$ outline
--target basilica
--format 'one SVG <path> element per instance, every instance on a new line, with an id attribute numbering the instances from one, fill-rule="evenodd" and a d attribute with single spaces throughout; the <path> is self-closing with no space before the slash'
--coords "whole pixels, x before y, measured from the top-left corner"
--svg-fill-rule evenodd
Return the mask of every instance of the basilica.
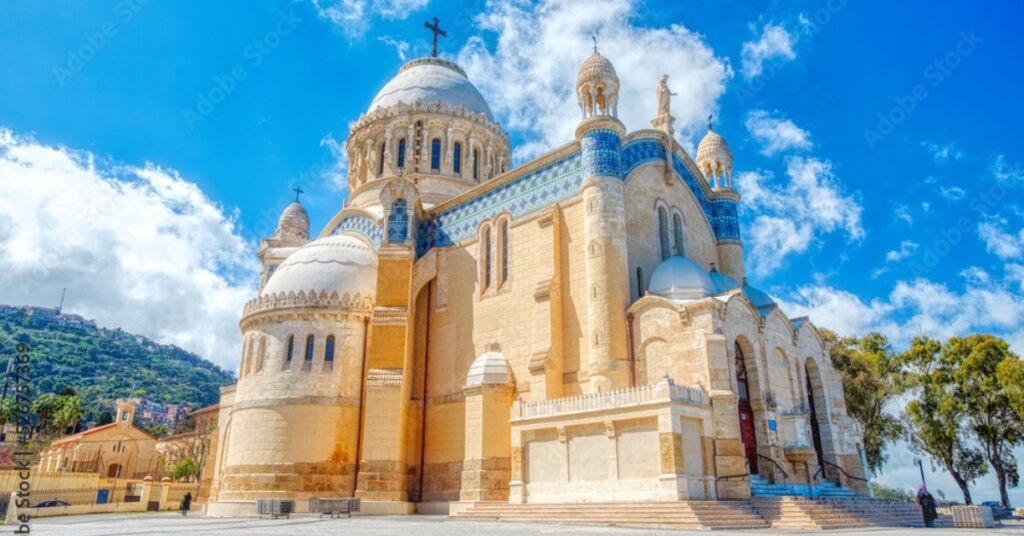
<path id="1" fill-rule="evenodd" d="M 480 503 L 531 504 L 745 499 L 783 487 L 798 494 L 827 488 L 860 495 L 868 494 L 861 431 L 846 410 L 841 378 L 829 361 L 827 345 L 808 318 L 788 318 L 769 295 L 751 285 L 746 276 L 738 213 L 742 200 L 733 183 L 733 156 L 724 138 L 709 127 L 693 158 L 675 141 L 667 76 L 651 92 L 652 128 L 628 132 L 618 117 L 620 80 L 611 61 L 596 50 L 581 62 L 576 87 L 580 116 L 574 138 L 531 161 L 512 167 L 510 141 L 482 96 L 458 64 L 435 56 L 411 60 L 379 92 L 347 135 L 348 199 L 329 223 L 312 236 L 307 213 L 298 201 L 284 208 L 275 233 L 261 242 L 259 256 L 263 268 L 259 294 L 243 307 L 240 323 L 243 339 L 237 384 L 222 389 L 216 435 L 211 450 L 207 512 L 215 516 L 254 515 L 257 498 L 294 499 L 300 511 L 311 497 L 359 497 L 365 511 L 385 513 L 456 512 Z"/>

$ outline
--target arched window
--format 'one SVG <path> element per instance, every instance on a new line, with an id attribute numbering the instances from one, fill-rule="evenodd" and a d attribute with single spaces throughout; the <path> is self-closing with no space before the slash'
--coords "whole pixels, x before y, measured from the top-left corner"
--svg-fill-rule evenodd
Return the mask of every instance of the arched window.
<path id="1" fill-rule="evenodd" d="M 485 289 L 491 287 L 492 267 L 492 258 L 491 235 L 489 227 L 485 236 L 484 246 L 485 252 L 484 251 L 485 261 Z"/>
<path id="2" fill-rule="evenodd" d="M 407 204 L 404 199 L 398 199 L 393 204 L 388 220 L 387 232 L 388 234 L 388 241 L 394 243 L 400 243 L 405 242 L 408 236 L 408 213 Z"/>
<path id="3" fill-rule="evenodd" d="M 405 161 L 406 141 L 403 137 L 403 139 L 399 140 L 397 157 L 397 167 L 402 168 L 405 166 Z"/>
<path id="4" fill-rule="evenodd" d="M 286 354 L 284 362 L 282 366 L 282 370 L 286 370 L 289 369 L 292 361 L 294 348 L 294 335 L 289 335 L 287 341 L 287 345 Z"/>
<path id="5" fill-rule="evenodd" d="M 435 172 L 439 171 L 440 167 L 441 153 L 441 142 L 439 138 L 434 138 L 431 143 L 431 170 Z"/>
<path id="6" fill-rule="evenodd" d="M 335 338 L 333 335 L 329 335 L 326 340 L 324 356 L 324 370 L 332 370 L 333 366 L 334 357 L 335 349 Z"/>
<path id="7" fill-rule="evenodd" d="M 382 142 L 380 145 L 380 150 L 378 166 L 377 175 L 379 176 L 383 174 L 385 162 L 386 155 L 385 151 L 386 147 L 386 143 Z"/>
<path id="8" fill-rule="evenodd" d="M 460 142 L 455 142 L 453 150 L 453 173 L 457 175 L 461 175 L 462 150 L 462 146 Z"/>
<path id="9" fill-rule="evenodd" d="M 243 346 L 243 353 L 240 368 L 240 377 L 244 377 L 248 375 L 250 366 L 254 351 L 255 338 L 250 338 Z"/>
<path id="10" fill-rule="evenodd" d="M 303 366 L 303 370 L 306 371 L 310 370 L 313 358 L 314 348 L 314 336 L 311 334 L 307 336 L 305 350 L 305 354 Z"/>
<path id="11" fill-rule="evenodd" d="M 499 239 L 501 243 L 501 266 L 500 281 L 502 285 L 507 282 L 509 277 L 509 225 L 507 220 L 502 220 L 500 227 L 500 235 Z"/>
<path id="12" fill-rule="evenodd" d="M 262 371 L 265 359 L 266 347 L 266 336 L 264 335 L 260 337 L 256 363 L 254 372 L 259 373 Z"/>
<path id="13" fill-rule="evenodd" d="M 474 148 L 472 154 L 472 165 L 473 179 L 479 181 L 479 149 Z"/>
<path id="14" fill-rule="evenodd" d="M 673 213 L 673 230 L 676 254 L 680 256 L 686 256 L 686 245 L 683 222 L 680 213 Z"/>
<path id="15" fill-rule="evenodd" d="M 668 226 L 668 216 L 665 207 L 658 207 L 658 228 L 661 251 L 661 256 L 662 260 L 668 259 L 671 255 Z"/>
<path id="16" fill-rule="evenodd" d="M 642 267 L 637 267 L 636 272 L 637 294 L 638 298 L 644 297 L 644 292 L 643 271 Z"/>

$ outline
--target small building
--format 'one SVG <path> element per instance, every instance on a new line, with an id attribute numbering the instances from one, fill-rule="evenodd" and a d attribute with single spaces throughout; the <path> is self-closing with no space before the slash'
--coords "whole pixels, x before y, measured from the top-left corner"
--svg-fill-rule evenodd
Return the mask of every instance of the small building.
<path id="1" fill-rule="evenodd" d="M 118 406 L 115 422 L 97 427 L 54 441 L 49 448 L 42 452 L 38 470 L 45 472 L 94 472 L 109 478 L 142 478 L 155 472 L 157 457 L 157 438 L 134 424 L 135 408 L 133 404 L 123 403 Z"/>

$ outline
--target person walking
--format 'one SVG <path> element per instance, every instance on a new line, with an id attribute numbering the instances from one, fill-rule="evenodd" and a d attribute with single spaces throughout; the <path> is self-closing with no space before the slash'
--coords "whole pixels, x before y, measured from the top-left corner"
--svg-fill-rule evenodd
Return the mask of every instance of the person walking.
<path id="1" fill-rule="evenodd" d="M 190 509 L 191 502 L 192 500 L 192 496 L 190 492 L 186 492 L 181 501 L 181 510 L 182 516 L 187 516 L 187 514 Z"/>
<path id="2" fill-rule="evenodd" d="M 915 500 L 922 510 L 923 519 L 926 527 L 933 527 L 934 521 L 938 516 L 935 499 L 927 490 L 924 484 L 922 482 Z"/>

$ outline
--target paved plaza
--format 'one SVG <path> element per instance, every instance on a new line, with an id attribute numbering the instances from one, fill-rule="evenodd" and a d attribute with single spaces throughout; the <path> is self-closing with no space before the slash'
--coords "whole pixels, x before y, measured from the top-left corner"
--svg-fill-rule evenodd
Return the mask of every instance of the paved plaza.
<path id="1" fill-rule="evenodd" d="M 90 536 L 123 535 L 169 536 L 192 535 L 241 535 L 312 536 L 350 534 L 367 535 L 442 536 L 515 535 L 538 534 L 627 536 L 682 534 L 707 534 L 699 531 L 667 531 L 539 524 L 495 523 L 451 520 L 443 516 L 394 516 L 356 517 L 349 519 L 325 519 L 302 515 L 280 520 L 255 519 L 206 518 L 199 515 L 183 518 L 178 514 L 154 513 L 150 514 L 107 514 L 45 518 L 32 521 L 32 534 L 51 536 Z M 837 535 L 868 534 L 875 536 L 905 536 L 909 533 L 936 535 L 971 534 L 1024 534 L 1024 525 L 1012 525 L 993 530 L 937 529 L 869 529 L 828 531 Z M 757 530 L 753 531 L 715 531 L 716 535 L 726 536 L 732 534 L 753 535 L 808 534 L 808 531 Z"/>

